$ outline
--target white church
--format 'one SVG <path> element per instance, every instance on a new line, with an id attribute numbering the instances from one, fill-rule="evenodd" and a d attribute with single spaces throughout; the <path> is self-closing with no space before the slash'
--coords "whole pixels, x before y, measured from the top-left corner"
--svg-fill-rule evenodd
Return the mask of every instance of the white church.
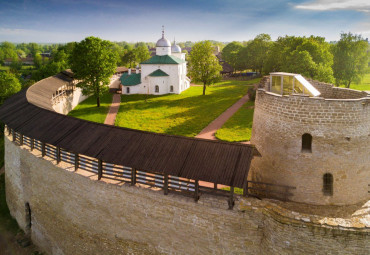
<path id="1" fill-rule="evenodd" d="M 122 86 L 122 94 L 150 94 L 159 95 L 171 93 L 178 94 L 190 87 L 190 79 L 186 76 L 187 72 L 187 68 L 185 58 L 185 53 L 181 53 L 181 48 L 175 43 L 171 46 L 171 42 L 164 37 L 164 31 L 162 31 L 162 38 L 157 41 L 156 46 L 156 55 L 141 63 L 141 72 L 139 72 L 137 68 L 134 73 L 129 69 L 128 73 L 123 74 L 120 79 Z"/>

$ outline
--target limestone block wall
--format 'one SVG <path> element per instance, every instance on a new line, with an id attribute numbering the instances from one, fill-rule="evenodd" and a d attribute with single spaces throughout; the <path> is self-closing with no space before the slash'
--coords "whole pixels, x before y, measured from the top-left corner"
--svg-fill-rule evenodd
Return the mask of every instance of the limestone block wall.
<path id="1" fill-rule="evenodd" d="M 31 152 L 24 147 L 18 147 L 5 136 L 5 165 L 7 202 L 12 215 L 16 218 L 22 228 L 26 228 L 25 204 L 29 203 L 31 210 L 31 237 L 34 243 L 47 254 L 279 254 L 332 254 L 338 251 L 342 254 L 366 254 L 370 248 L 370 224 L 359 229 L 324 226 L 316 223 L 296 213 L 280 213 L 271 203 L 251 198 L 238 198 L 234 210 L 227 210 L 227 203 L 224 198 L 202 195 L 198 203 L 194 203 L 193 199 L 171 193 L 167 196 L 163 196 L 163 191 L 117 183 L 113 183 L 103 179 L 98 181 L 82 170 L 73 171 L 73 166 L 62 163 L 58 166 L 47 157 L 43 158 L 36 152 Z"/>
<path id="2" fill-rule="evenodd" d="M 80 88 L 76 88 L 73 92 L 73 94 L 69 96 L 63 97 L 61 99 L 57 104 L 53 105 L 53 109 L 57 112 L 66 115 L 81 102 L 85 100 L 85 99 L 89 97 L 82 94 L 82 90 Z"/>
<path id="3" fill-rule="evenodd" d="M 370 97 L 366 97 L 351 99 L 336 99 L 312 98 L 292 95 L 288 96 L 282 96 L 259 89 L 256 97 L 251 143 L 256 146 L 262 157 L 253 159 L 249 176 L 249 180 L 294 186 L 293 195 L 290 199 L 299 202 L 315 204 L 335 204 L 340 205 L 356 203 L 370 198 L 369 188 L 370 178 Z M 323 175 L 327 173 L 333 174 L 333 196 L 323 194 Z M 312 153 L 302 151 L 302 136 L 305 132 L 312 136 Z M 354 91 L 357 96 L 366 94 Z"/>

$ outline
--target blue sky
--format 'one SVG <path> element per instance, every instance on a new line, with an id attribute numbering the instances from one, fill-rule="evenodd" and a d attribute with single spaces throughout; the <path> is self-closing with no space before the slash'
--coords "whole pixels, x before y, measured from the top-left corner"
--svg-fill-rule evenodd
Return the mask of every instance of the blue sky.
<path id="1" fill-rule="evenodd" d="M 27 0 L 23 1 L 15 0 L 0 0 L 0 41 L 25 42 L 60 42 L 79 41 L 90 35 L 113 41 L 150 41 L 155 42 L 161 35 L 161 26 L 165 25 L 166 37 L 172 41 L 175 36 L 177 41 L 196 41 L 208 39 L 221 41 L 246 40 L 252 39 L 259 33 L 269 33 L 274 40 L 279 36 L 289 35 L 306 36 L 313 35 L 322 36 L 329 40 L 338 40 L 341 32 L 354 32 L 370 38 L 370 0 L 223 0 L 192 0 L 186 1 L 170 0 L 158 1 L 140 0 L 133 1 L 119 0 L 108 0 L 104 1 L 92 0 Z"/>

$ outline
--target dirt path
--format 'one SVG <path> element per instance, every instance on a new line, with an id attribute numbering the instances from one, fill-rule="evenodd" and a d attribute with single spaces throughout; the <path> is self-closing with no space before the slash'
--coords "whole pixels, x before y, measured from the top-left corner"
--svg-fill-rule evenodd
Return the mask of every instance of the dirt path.
<path id="1" fill-rule="evenodd" d="M 115 124 L 115 120 L 120 106 L 121 98 L 121 94 L 114 94 L 113 96 L 112 103 L 110 107 L 109 111 L 105 120 L 104 124 L 110 125 L 114 125 Z"/>
<path id="2" fill-rule="evenodd" d="M 216 140 L 215 134 L 218 129 L 220 129 L 227 120 L 238 111 L 241 106 L 246 103 L 249 99 L 248 95 L 245 95 L 233 105 L 229 108 L 213 121 L 206 127 L 195 137 L 200 138 L 201 138 L 213 140 Z"/>

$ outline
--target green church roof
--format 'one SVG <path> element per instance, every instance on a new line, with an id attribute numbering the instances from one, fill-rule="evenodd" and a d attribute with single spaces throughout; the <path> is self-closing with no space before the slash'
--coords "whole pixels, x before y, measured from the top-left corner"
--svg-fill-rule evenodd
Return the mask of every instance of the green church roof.
<path id="1" fill-rule="evenodd" d="M 156 55 L 150 58 L 151 59 L 146 60 L 139 64 L 178 64 L 185 63 L 185 61 L 181 59 L 171 55 L 164 55 L 162 56 Z"/>
<path id="2" fill-rule="evenodd" d="M 128 75 L 127 73 L 123 73 L 121 77 L 120 78 L 121 84 L 124 86 L 132 86 L 137 85 L 141 83 L 141 74 L 132 74 Z"/>
<path id="3" fill-rule="evenodd" d="M 153 72 L 148 75 L 154 77 L 168 76 L 169 76 L 169 75 L 160 69 L 158 69 Z"/>

